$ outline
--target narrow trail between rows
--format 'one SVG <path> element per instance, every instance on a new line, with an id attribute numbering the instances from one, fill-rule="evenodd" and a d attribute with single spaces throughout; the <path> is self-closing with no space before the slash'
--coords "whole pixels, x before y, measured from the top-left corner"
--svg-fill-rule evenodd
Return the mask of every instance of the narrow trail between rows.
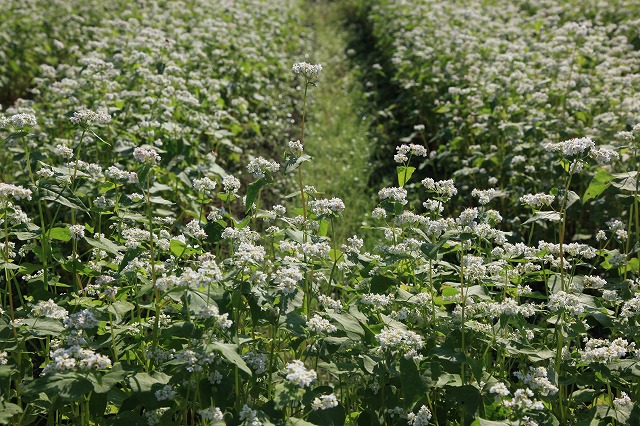
<path id="1" fill-rule="evenodd" d="M 312 185 L 327 198 L 337 197 L 342 199 L 346 206 L 343 216 L 336 224 L 336 240 L 341 243 L 354 234 L 361 234 L 362 221 L 366 214 L 371 211 L 375 203 L 367 184 L 371 167 L 369 162 L 371 148 L 367 135 L 368 122 L 362 111 L 362 87 L 347 55 L 348 33 L 342 24 L 344 17 L 343 5 L 332 2 L 320 1 L 306 4 L 306 18 L 314 36 L 314 51 L 309 53 L 309 57 L 301 60 L 322 64 L 323 68 L 317 87 L 311 87 L 306 125 L 305 152 L 313 157 L 313 162 L 305 163 L 303 170 L 305 185 Z"/>

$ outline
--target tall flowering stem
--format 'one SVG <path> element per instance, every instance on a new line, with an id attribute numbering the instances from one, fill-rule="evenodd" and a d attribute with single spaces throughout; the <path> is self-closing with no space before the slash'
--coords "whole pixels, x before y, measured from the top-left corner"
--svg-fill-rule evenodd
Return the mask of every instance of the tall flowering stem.
<path id="1" fill-rule="evenodd" d="M 294 74 L 301 75 L 304 79 L 304 87 L 303 102 L 301 126 L 301 132 L 300 143 L 304 144 L 305 127 L 306 107 L 307 95 L 309 86 L 311 85 L 315 86 L 314 82 L 319 76 L 322 66 L 319 64 L 314 65 L 304 62 L 293 64 L 292 71 L 293 69 Z M 307 215 L 301 169 L 298 167 L 298 178 L 302 204 L 304 221 L 306 221 Z"/>

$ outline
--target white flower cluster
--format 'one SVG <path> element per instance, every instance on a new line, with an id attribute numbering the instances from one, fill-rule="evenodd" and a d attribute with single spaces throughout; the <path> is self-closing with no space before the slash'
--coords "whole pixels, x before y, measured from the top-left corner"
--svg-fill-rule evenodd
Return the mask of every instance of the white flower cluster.
<path id="1" fill-rule="evenodd" d="M 624 303 L 620 315 L 623 317 L 627 317 L 627 318 L 636 316 L 636 315 L 640 314 L 640 295 L 638 295 L 633 298 L 629 300 Z"/>
<path id="2" fill-rule="evenodd" d="M 162 416 L 171 408 L 167 407 L 163 407 L 153 410 L 145 410 L 144 415 L 148 426 L 152 426 L 159 425 L 162 420 Z"/>
<path id="3" fill-rule="evenodd" d="M 435 181 L 431 178 L 424 178 L 421 182 L 424 187 L 428 190 L 435 193 L 442 201 L 446 201 L 450 199 L 459 192 L 458 191 L 454 184 L 453 180 L 447 180 Z"/>
<path id="4" fill-rule="evenodd" d="M 303 75 L 306 79 L 310 80 L 316 78 L 318 78 L 320 73 L 322 69 L 322 65 L 318 64 L 310 64 L 306 62 L 299 62 L 301 63 L 296 63 L 292 66 L 292 70 L 295 74 L 299 74 Z"/>
<path id="5" fill-rule="evenodd" d="M 9 124 L 15 128 L 20 129 L 29 127 L 33 127 L 37 125 L 37 121 L 35 115 L 27 113 L 19 113 L 11 116 L 8 120 L 3 120 L 0 116 L 0 128 L 5 127 L 6 124 Z"/>
<path id="6" fill-rule="evenodd" d="M 304 150 L 303 145 L 300 140 L 295 140 L 297 141 L 290 141 L 288 142 L 289 150 L 290 148 L 292 154 L 296 156 L 300 156 L 302 155 Z"/>
<path id="7" fill-rule="evenodd" d="M 257 411 L 253 410 L 247 405 L 245 404 L 239 413 L 239 417 L 240 421 L 244 421 L 248 426 L 261 426 L 262 422 L 258 418 Z"/>
<path id="8" fill-rule="evenodd" d="M 495 318 L 502 316 L 502 315 L 509 316 L 521 315 L 525 317 L 531 317 L 536 313 L 536 309 L 535 305 L 528 303 L 518 304 L 516 300 L 508 298 L 501 302 L 488 302 L 482 301 L 477 303 L 471 304 L 467 306 L 467 311 L 469 315 L 480 315 Z"/>
<path id="9" fill-rule="evenodd" d="M 308 206 L 311 211 L 318 216 L 337 216 L 341 215 L 345 208 L 344 202 L 340 199 L 335 197 L 330 199 L 321 199 L 313 200 L 309 201 Z"/>
<path id="10" fill-rule="evenodd" d="M 599 165 L 603 165 L 619 159 L 620 158 L 619 154 L 615 151 L 611 149 L 604 147 L 600 147 L 596 148 L 592 148 L 590 152 L 589 151 L 589 156 L 595 160 Z"/>
<path id="11" fill-rule="evenodd" d="M 323 410 L 333 408 L 338 406 L 338 401 L 334 393 L 327 395 L 322 395 L 318 398 L 317 396 L 312 402 L 311 407 L 314 411 Z"/>
<path id="12" fill-rule="evenodd" d="M 393 160 L 397 163 L 406 163 L 409 159 L 408 155 L 415 156 L 426 157 L 428 154 L 426 147 L 416 144 L 404 144 L 396 147 L 397 155 L 396 153 Z"/>
<path id="13" fill-rule="evenodd" d="M 543 367 L 529 367 L 529 373 L 525 374 L 518 372 L 514 372 L 513 374 L 531 389 L 535 391 L 538 390 L 542 396 L 555 395 L 559 390 L 548 378 L 548 371 Z"/>
<path id="14" fill-rule="evenodd" d="M 550 151 L 556 152 L 560 151 L 566 156 L 574 156 L 582 153 L 587 150 L 590 150 L 595 147 L 594 142 L 588 137 L 583 137 L 581 138 L 576 138 L 561 142 L 548 143 L 544 145 L 544 148 Z"/>
<path id="15" fill-rule="evenodd" d="M 240 188 L 241 184 L 239 180 L 232 175 L 227 175 L 223 178 L 222 182 L 225 192 L 231 193 L 232 194 L 236 194 Z"/>
<path id="16" fill-rule="evenodd" d="M 111 360 L 106 356 L 98 354 L 92 350 L 82 348 L 79 346 L 75 345 L 68 348 L 60 348 L 50 353 L 51 362 L 44 367 L 42 374 L 45 375 L 50 373 L 74 371 L 97 370 L 104 370 L 111 367 Z"/>
<path id="17" fill-rule="evenodd" d="M 69 228 L 71 235 L 72 240 L 73 240 L 77 241 L 82 239 L 86 236 L 85 235 L 84 233 L 85 229 L 84 225 L 70 225 Z"/>
<path id="18" fill-rule="evenodd" d="M 193 188 L 199 192 L 207 194 L 212 192 L 216 187 L 217 183 L 213 180 L 205 176 L 205 177 L 198 179 L 193 180 Z"/>
<path id="19" fill-rule="evenodd" d="M 0 182 L 0 201 L 6 199 L 10 196 L 17 200 L 25 199 L 27 200 L 31 200 L 32 192 L 31 190 L 18 185 L 9 184 Z"/>
<path id="20" fill-rule="evenodd" d="M 615 398 L 613 402 L 615 408 L 619 410 L 623 408 L 629 407 L 632 405 L 632 401 L 626 392 L 622 391 L 620 396 L 619 398 Z"/>
<path id="21" fill-rule="evenodd" d="M 210 304 L 195 313 L 197 317 L 203 319 L 213 318 L 216 325 L 223 329 L 227 329 L 231 327 L 234 323 L 228 317 L 229 314 L 227 313 L 220 315 L 219 313 L 219 309 L 216 305 Z"/>
<path id="22" fill-rule="evenodd" d="M 7 365 L 8 363 L 8 355 L 6 351 L 0 351 L 0 365 Z"/>
<path id="23" fill-rule="evenodd" d="M 360 300 L 362 304 L 369 305 L 376 307 L 385 307 L 391 303 L 391 297 L 388 295 L 372 293 L 366 293 L 362 295 Z"/>
<path id="24" fill-rule="evenodd" d="M 432 417 L 432 412 L 424 405 L 419 409 L 418 413 L 407 413 L 407 421 L 409 425 L 414 426 L 428 426 L 430 421 Z"/>
<path id="25" fill-rule="evenodd" d="M 197 410 L 197 412 L 201 419 L 209 421 L 215 423 L 221 422 L 224 420 L 224 416 L 220 408 L 216 407 L 207 407 L 209 408 Z"/>
<path id="26" fill-rule="evenodd" d="M 553 202 L 555 200 L 555 196 L 542 193 L 535 194 L 526 194 L 520 197 L 519 202 L 529 207 L 533 208 L 538 209 L 544 206 L 550 206 Z"/>
<path id="27" fill-rule="evenodd" d="M 256 352 L 251 351 L 243 355 L 242 356 L 246 363 L 253 371 L 257 375 L 263 374 L 266 370 L 266 364 L 267 358 L 266 354 L 262 353 Z"/>
<path id="28" fill-rule="evenodd" d="M 604 339 L 590 339 L 586 341 L 584 350 L 580 351 L 580 355 L 581 361 L 586 363 L 597 362 L 607 363 L 624 357 L 635 350 L 635 342 L 630 344 L 626 339 L 620 338 L 616 338 L 614 341 L 610 342 Z"/>
<path id="29" fill-rule="evenodd" d="M 586 259 L 592 259 L 596 257 L 597 253 L 596 249 L 586 244 L 578 243 L 571 243 L 569 244 L 564 244 L 562 249 L 564 254 L 575 257 L 582 257 Z M 555 255 L 560 255 L 560 244 L 548 243 L 543 241 L 539 241 L 538 246 L 539 250 L 543 251 L 543 250 Z"/>
<path id="30" fill-rule="evenodd" d="M 393 351 L 398 351 L 404 354 L 405 359 L 411 358 L 417 361 L 421 360 L 423 356 L 418 353 L 423 347 L 424 343 L 422 336 L 410 330 L 405 330 L 389 327 L 384 327 L 376 337 L 381 349 L 389 349 Z"/>
<path id="31" fill-rule="evenodd" d="M 270 174 L 275 172 L 279 170 L 280 166 L 278 163 L 272 160 L 268 160 L 262 157 L 258 157 L 251 160 L 247 166 L 248 172 L 255 178 L 264 178 L 267 173 Z"/>
<path id="32" fill-rule="evenodd" d="M 171 385 L 167 384 L 160 389 L 154 392 L 157 401 L 174 400 L 177 395 L 177 393 L 173 388 Z"/>
<path id="33" fill-rule="evenodd" d="M 89 329 L 95 327 L 99 324 L 99 321 L 92 309 L 87 308 L 79 312 L 72 314 L 65 318 L 63 318 L 64 327 L 71 330 L 76 330 Z"/>
<path id="34" fill-rule="evenodd" d="M 407 189 L 400 187 L 386 187 L 379 190 L 378 195 L 381 200 L 388 200 L 399 203 L 403 205 L 407 204 Z"/>
<path id="35" fill-rule="evenodd" d="M 69 159 L 73 158 L 74 153 L 73 149 L 62 144 L 57 144 L 56 147 L 56 154 L 65 159 Z M 47 177 L 51 177 L 54 175 L 50 174 L 52 175 L 46 176 Z M 41 169 L 44 170 L 48 170 L 46 169 Z M 42 172 L 45 173 L 47 172 Z"/>
<path id="36" fill-rule="evenodd" d="M 105 111 L 100 111 L 96 112 L 89 110 L 86 109 L 74 112 L 74 116 L 70 118 L 71 123 L 76 124 L 74 125 L 88 126 L 92 124 L 108 124 L 111 120 L 111 116 Z"/>
<path id="37" fill-rule="evenodd" d="M 494 188 L 492 188 L 485 190 L 480 190 L 473 188 L 471 195 L 478 198 L 479 204 L 484 205 L 488 204 L 491 200 L 498 197 L 502 195 L 502 193 Z"/>
<path id="38" fill-rule="evenodd" d="M 309 387 L 313 381 L 317 380 L 317 375 L 315 371 L 306 369 L 302 361 L 298 360 L 294 360 L 285 366 L 286 379 L 292 384 L 301 388 Z"/>
<path id="39" fill-rule="evenodd" d="M 330 334 L 338 330 L 337 329 L 336 326 L 332 325 L 328 320 L 316 314 L 307 321 L 307 327 L 313 332 L 319 334 L 325 333 L 326 334 Z"/>
<path id="40" fill-rule="evenodd" d="M 510 395 L 510 392 L 507 387 L 503 382 L 498 382 L 492 386 L 489 391 L 491 393 L 499 395 L 505 397 Z"/>
<path id="41" fill-rule="evenodd" d="M 207 238 L 207 234 L 202 227 L 200 223 L 197 219 L 192 219 L 186 226 L 186 228 L 189 234 L 198 239 L 203 239 Z"/>
<path id="42" fill-rule="evenodd" d="M 109 166 L 105 172 L 105 176 L 115 181 L 126 182 L 134 183 L 138 181 L 137 173 L 133 172 L 124 171 L 115 166 Z"/>
<path id="43" fill-rule="evenodd" d="M 187 348 L 180 351 L 175 354 L 174 358 L 185 366 L 185 369 L 189 372 L 202 372 L 206 366 L 213 363 L 217 360 L 216 352 L 208 352 L 204 353 L 195 351 Z"/>
<path id="44" fill-rule="evenodd" d="M 155 149 L 151 148 L 147 149 L 142 147 L 136 147 L 134 150 L 133 155 L 136 160 L 142 163 L 150 164 L 154 164 L 160 162 L 161 158 Z"/>
<path id="45" fill-rule="evenodd" d="M 330 297 L 331 296 L 322 295 L 318 295 L 318 300 L 320 304 L 330 309 L 332 309 L 337 312 L 341 312 L 342 310 L 342 304 L 340 300 L 336 300 Z"/>
<path id="46" fill-rule="evenodd" d="M 554 312 L 558 312 L 559 310 L 563 310 L 572 315 L 577 315 L 581 314 L 585 310 L 584 305 L 580 301 L 577 295 L 564 292 L 565 291 L 560 291 L 549 296 L 547 305 L 549 309 Z"/>
<path id="47" fill-rule="evenodd" d="M 544 404 L 540 401 L 533 399 L 534 395 L 533 391 L 528 388 L 524 389 L 520 389 L 516 390 L 512 399 L 510 400 L 503 400 L 502 403 L 505 407 L 520 410 L 524 410 L 528 409 L 533 410 L 544 410 Z"/>
<path id="48" fill-rule="evenodd" d="M 274 282 L 278 284 L 278 288 L 282 293 L 287 294 L 291 294 L 296 291 L 296 287 L 298 283 L 304 278 L 302 271 L 295 265 L 290 265 L 292 266 L 287 266 L 280 269 L 274 275 Z"/>
<path id="49" fill-rule="evenodd" d="M 41 301 L 36 304 L 32 309 L 31 314 L 35 317 L 43 317 L 57 319 L 66 319 L 68 316 L 68 312 L 63 308 L 59 306 L 51 299 L 45 301 Z"/>

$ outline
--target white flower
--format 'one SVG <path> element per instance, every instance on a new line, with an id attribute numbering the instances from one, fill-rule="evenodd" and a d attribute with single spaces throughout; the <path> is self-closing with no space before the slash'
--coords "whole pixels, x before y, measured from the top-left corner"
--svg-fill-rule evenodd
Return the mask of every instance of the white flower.
<path id="1" fill-rule="evenodd" d="M 322 65 L 318 64 L 313 65 L 305 62 L 301 62 L 299 63 L 295 63 L 292 67 L 292 71 L 296 74 L 301 74 L 307 79 L 311 80 L 312 79 L 318 78 L 320 73 L 322 69 Z"/>
<path id="2" fill-rule="evenodd" d="M 140 147 L 136 147 L 134 150 L 133 155 L 135 159 L 142 163 L 153 164 L 158 163 L 161 159 L 158 153 L 153 149 L 147 149 Z"/>
<path id="3" fill-rule="evenodd" d="M 170 400 L 174 400 L 177 395 L 177 393 L 173 388 L 171 385 L 167 384 L 162 388 L 158 390 L 155 392 L 155 396 L 158 401 Z"/>
<path id="4" fill-rule="evenodd" d="M 298 360 L 294 360 L 285 366 L 286 379 L 292 384 L 301 388 L 309 387 L 313 381 L 317 380 L 317 375 L 315 371 L 306 369 L 302 361 Z"/>
<path id="5" fill-rule="evenodd" d="M 310 210 L 311 211 L 318 216 L 337 216 L 341 215 L 345 208 L 345 204 L 341 199 L 337 198 L 332 198 L 330 199 L 321 199 L 309 201 L 308 205 Z"/>
<path id="6" fill-rule="evenodd" d="M 314 411 L 319 410 L 323 410 L 333 408 L 338 406 L 338 402 L 336 397 L 333 393 L 328 395 L 321 395 L 319 399 L 316 397 L 312 403 L 312 408 Z"/>
<path id="7" fill-rule="evenodd" d="M 244 421 L 247 425 L 254 426 L 260 426 L 263 424 L 259 420 L 257 416 L 257 411 L 253 410 L 247 405 L 245 404 L 239 413 L 239 417 L 240 421 Z"/>
<path id="8" fill-rule="evenodd" d="M 407 421 L 409 425 L 414 426 L 425 426 L 429 425 L 429 422 L 432 417 L 432 413 L 430 411 L 427 407 L 423 405 L 420 409 L 417 414 L 411 413 L 407 414 Z"/>
<path id="9" fill-rule="evenodd" d="M 93 112 L 95 111 L 88 110 L 84 110 L 76 111 L 73 116 L 69 120 L 74 124 L 83 126 L 87 126 L 94 123 L 99 124 L 108 124 L 111 120 L 111 116 L 107 112 L 103 111 Z"/>
<path id="10" fill-rule="evenodd" d="M 307 322 L 307 327 L 312 331 L 319 334 L 322 333 L 330 334 L 336 331 L 338 329 L 327 320 L 316 314 L 311 318 Z"/>
<path id="11" fill-rule="evenodd" d="M 582 153 L 587 150 L 591 150 L 595 145 L 593 141 L 588 137 L 584 137 L 580 138 L 576 138 L 561 142 L 555 143 L 548 143 L 543 146 L 550 151 L 560 151 L 566 156 L 573 156 Z"/>
<path id="12" fill-rule="evenodd" d="M 13 127 L 18 128 L 33 127 L 37 125 L 36 117 L 33 114 L 22 113 L 16 114 L 10 117 L 9 121 Z"/>
<path id="13" fill-rule="evenodd" d="M 238 190 L 239 190 L 241 185 L 239 180 L 233 176 L 232 175 L 228 175 L 223 178 L 222 183 L 223 186 L 226 192 L 228 192 L 232 194 L 236 194 Z"/>
<path id="14" fill-rule="evenodd" d="M 68 312 L 63 308 L 59 306 L 51 299 L 47 301 L 40 301 L 33 307 L 32 311 L 32 315 L 38 317 L 43 317 L 57 319 L 64 319 L 68 317 Z"/>
<path id="15" fill-rule="evenodd" d="M 0 200 L 6 199 L 10 196 L 17 200 L 26 199 L 31 200 L 32 191 L 21 186 L 17 186 L 12 184 L 0 183 Z"/>
<path id="16" fill-rule="evenodd" d="M 252 160 L 251 160 L 247 167 L 247 169 L 254 178 L 264 178 L 268 172 L 270 174 L 279 171 L 280 165 L 274 161 L 266 159 L 262 157 L 258 157 Z"/>
<path id="17" fill-rule="evenodd" d="M 499 395 L 502 396 L 509 396 L 510 392 L 507 387 L 503 382 L 498 382 L 491 387 L 489 391 L 490 393 L 494 393 Z"/>
<path id="18" fill-rule="evenodd" d="M 71 238 L 76 241 L 82 239 L 85 235 L 84 236 L 85 227 L 82 225 L 72 225 L 68 227 L 71 233 Z"/>
<path id="19" fill-rule="evenodd" d="M 559 292 L 551 295 L 547 304 L 548 308 L 553 312 L 557 312 L 562 309 L 572 315 L 577 315 L 581 314 L 584 310 L 584 305 L 580 301 L 577 295 L 567 293 L 563 291 L 559 291 Z"/>
<path id="20" fill-rule="evenodd" d="M 378 193 L 378 197 L 379 196 L 381 200 L 386 200 L 388 199 L 392 201 L 397 202 L 403 205 L 407 204 L 406 196 L 407 198 L 407 192 L 405 188 L 399 187 L 389 187 L 381 189 Z"/>
<path id="21" fill-rule="evenodd" d="M 630 407 L 633 403 L 625 391 L 621 392 L 621 396 L 619 398 L 615 398 L 613 402 L 615 408 L 619 410 L 620 409 L 626 407 Z"/>
<path id="22" fill-rule="evenodd" d="M 207 407 L 209 408 L 197 410 L 197 412 L 200 417 L 205 420 L 208 420 L 212 422 L 223 422 L 224 418 L 223 414 L 220 408 L 214 407 Z"/>
<path id="23" fill-rule="evenodd" d="M 530 207 L 538 209 L 544 206 L 550 206 L 553 201 L 555 200 L 555 196 L 542 193 L 538 193 L 536 194 L 527 194 L 520 197 L 519 201 L 523 204 Z"/>

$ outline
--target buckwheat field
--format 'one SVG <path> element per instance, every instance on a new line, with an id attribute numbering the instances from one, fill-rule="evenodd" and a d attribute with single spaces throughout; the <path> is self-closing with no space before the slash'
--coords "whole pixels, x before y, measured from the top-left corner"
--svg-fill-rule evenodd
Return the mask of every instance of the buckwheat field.
<path id="1" fill-rule="evenodd" d="M 111 0 L 0 0 L 0 425 L 364 425 L 553 426 L 640 425 L 640 63 L 640 4 L 635 0 Z"/>

